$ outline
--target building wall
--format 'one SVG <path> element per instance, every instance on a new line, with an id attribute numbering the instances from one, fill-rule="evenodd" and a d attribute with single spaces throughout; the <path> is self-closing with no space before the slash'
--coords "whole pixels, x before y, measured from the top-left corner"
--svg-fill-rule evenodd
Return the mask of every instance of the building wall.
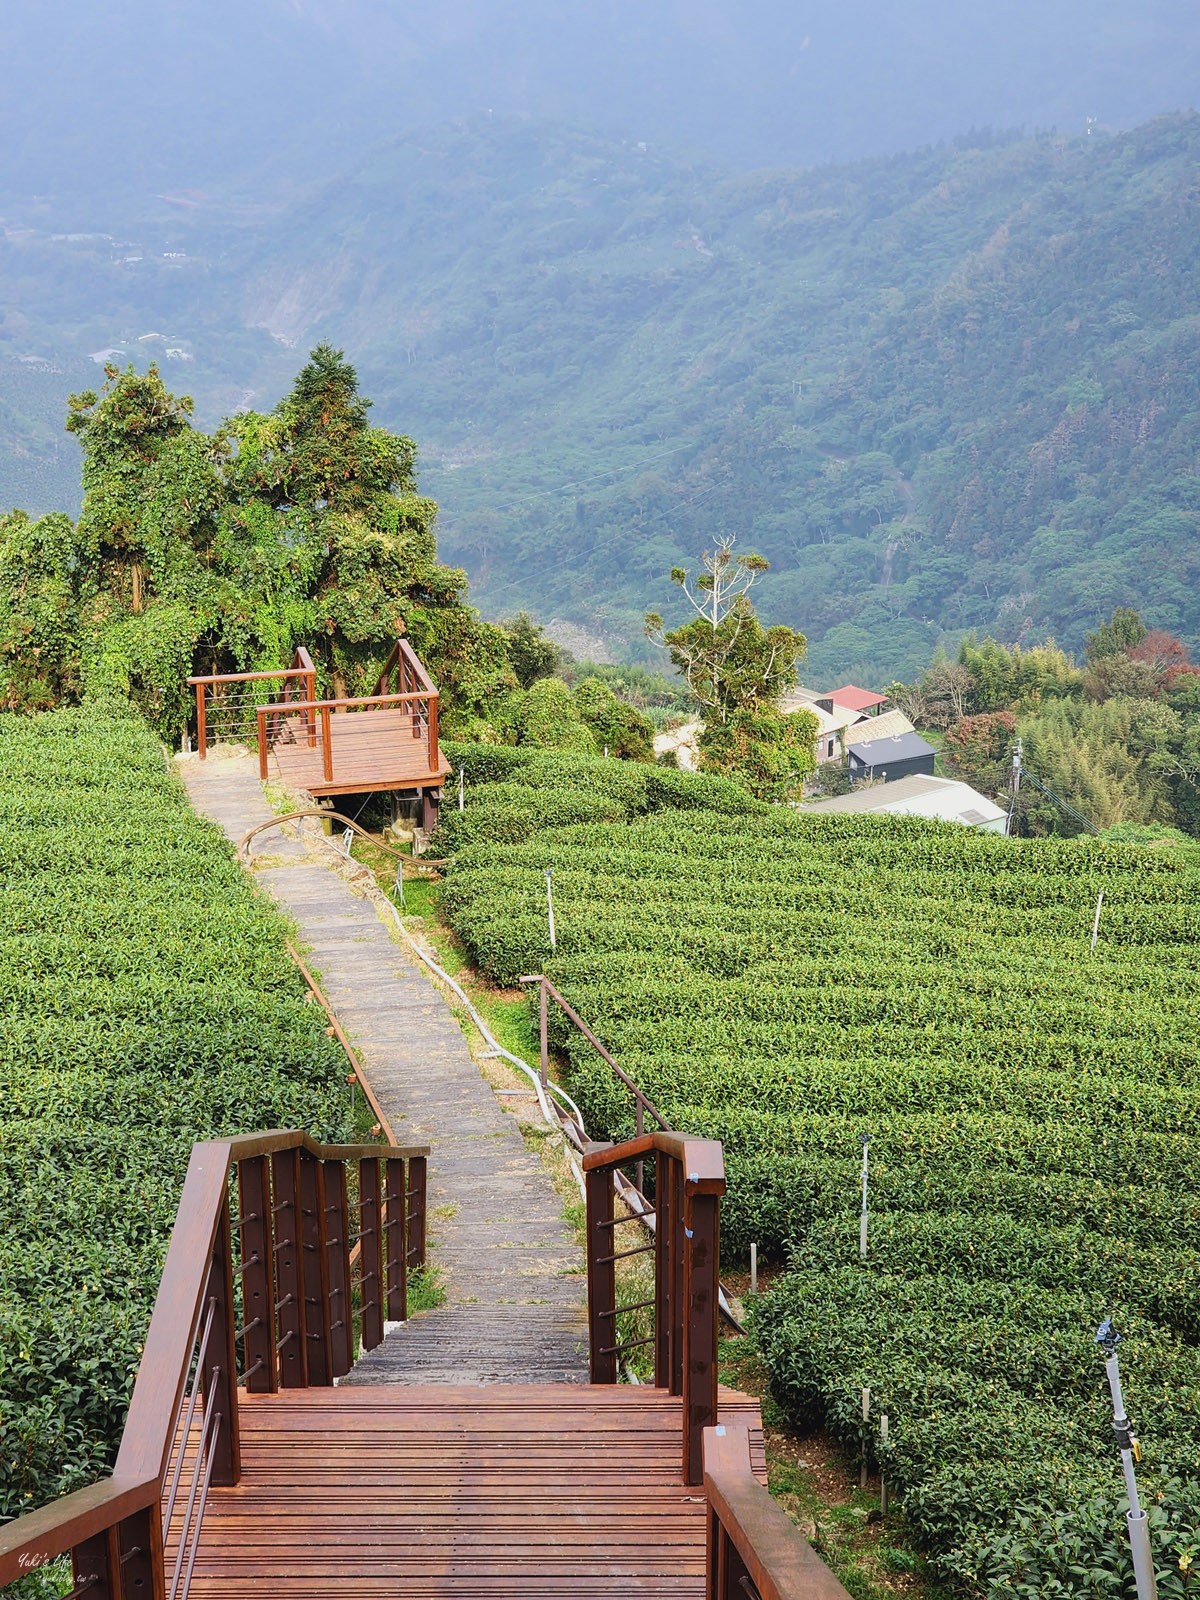
<path id="1" fill-rule="evenodd" d="M 852 754 L 849 760 L 851 779 L 873 778 L 893 781 L 914 774 L 933 776 L 936 753 L 931 751 L 925 755 L 879 762 L 878 766 L 867 768 Z"/>

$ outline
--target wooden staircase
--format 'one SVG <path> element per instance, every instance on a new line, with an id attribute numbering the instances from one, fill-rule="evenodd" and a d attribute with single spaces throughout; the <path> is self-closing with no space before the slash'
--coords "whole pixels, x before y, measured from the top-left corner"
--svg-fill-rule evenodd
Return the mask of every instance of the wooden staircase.
<path id="1" fill-rule="evenodd" d="M 718 1205 L 725 1184 L 719 1144 L 665 1132 L 586 1150 L 589 1383 L 503 1383 L 367 1382 L 373 1351 L 385 1350 L 385 1324 L 406 1319 L 407 1273 L 425 1257 L 427 1147 L 325 1146 L 283 1130 L 194 1147 L 113 1477 L 0 1527 L 0 1589 L 59 1555 L 70 1554 L 75 1580 L 68 1600 L 259 1600 L 394 1600 L 706 1596 L 710 1600 L 848 1600 L 845 1593 L 766 1491 L 759 1403 L 717 1385 Z M 651 1243 L 618 1201 L 617 1173 L 650 1168 L 659 1216 Z M 619 1262 L 653 1255 L 652 1298 L 623 1305 Z M 617 1383 L 621 1356 L 642 1347 L 652 1358 L 656 1386 Z M 640 1338 L 624 1318 L 653 1308 L 653 1332 Z M 418 1327 L 393 1346 L 398 1361 L 422 1344 Z M 442 1367 L 450 1334 L 431 1320 Z"/>
<path id="2" fill-rule="evenodd" d="M 391 1596 L 444 1600 L 531 1596 L 703 1596 L 708 1522 L 705 1497 L 680 1483 L 678 1400 L 657 1389 L 547 1384 L 521 1387 L 389 1386 L 310 1390 L 242 1401 L 242 1481 L 235 1487 L 210 1490 L 190 1591 L 193 1600 L 248 1600 L 252 1596 L 352 1600 Z M 722 1417 L 752 1425 L 758 1471 L 763 1455 L 755 1400 L 729 1395 Z M 182 1516 L 177 1512 L 167 1545 L 176 1543 Z"/>

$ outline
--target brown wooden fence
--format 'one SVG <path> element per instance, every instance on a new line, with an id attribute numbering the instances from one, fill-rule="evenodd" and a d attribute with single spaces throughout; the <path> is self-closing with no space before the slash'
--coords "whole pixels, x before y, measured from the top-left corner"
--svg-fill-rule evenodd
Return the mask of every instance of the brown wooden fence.
<path id="1" fill-rule="evenodd" d="M 254 739 L 258 731 L 260 710 L 270 715 L 276 727 L 285 719 L 299 714 L 301 705 L 310 706 L 316 698 L 316 667 L 308 651 L 302 647 L 297 650 L 290 667 L 277 670 L 189 677 L 187 681 L 195 693 L 198 756 L 205 760 L 209 745 L 221 741 L 244 742 Z M 309 714 L 305 730 L 308 744 L 316 745 L 316 724 Z"/>
<path id="2" fill-rule="evenodd" d="M 0 1528 L 0 1588 L 57 1556 L 71 1554 L 75 1595 L 95 1600 L 182 1600 L 186 1598 L 209 1488 L 239 1482 L 238 1387 L 254 1393 L 327 1385 L 349 1370 L 359 1347 L 372 1348 L 383 1339 L 385 1321 L 406 1317 L 408 1270 L 425 1261 L 426 1147 L 322 1146 L 298 1131 L 281 1131 L 197 1144 L 193 1149 L 113 1476 Z"/>
<path id="3" fill-rule="evenodd" d="M 589 1144 L 582 1159 L 586 1188 L 590 1369 L 592 1383 L 616 1383 L 619 1357 L 637 1346 L 653 1346 L 655 1384 L 682 1398 L 682 1470 L 685 1484 L 702 1482 L 702 1431 L 717 1422 L 717 1338 L 718 1322 L 719 1200 L 726 1188 L 720 1143 L 657 1131 L 618 1145 Z M 653 1241 L 626 1246 L 618 1230 L 641 1219 L 616 1203 L 615 1172 L 654 1156 L 654 1194 L 657 1222 Z M 649 1301 L 622 1304 L 617 1301 L 617 1262 L 654 1252 L 654 1295 Z M 618 1337 L 618 1319 L 623 1314 L 653 1309 L 653 1334 L 624 1344 Z"/>

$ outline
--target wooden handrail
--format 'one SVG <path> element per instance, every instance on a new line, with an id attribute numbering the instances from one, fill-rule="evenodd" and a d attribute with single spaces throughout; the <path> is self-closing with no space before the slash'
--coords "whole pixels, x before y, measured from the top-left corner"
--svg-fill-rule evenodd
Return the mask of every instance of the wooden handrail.
<path id="1" fill-rule="evenodd" d="M 589 1026 L 545 974 L 520 975 L 517 982 L 523 986 L 539 984 L 540 1066 L 543 1086 L 547 1084 L 549 1067 L 548 1000 L 552 1000 L 607 1064 L 616 1077 L 628 1088 L 634 1097 L 637 1117 L 637 1132 L 640 1136 L 644 1131 L 643 1113 L 647 1111 L 663 1131 L 670 1131 L 670 1125 L 654 1103 L 625 1072 Z"/>
<path id="2" fill-rule="evenodd" d="M 353 1338 L 345 1162 L 360 1163 L 360 1215 L 375 1271 L 362 1288 L 362 1346 L 370 1349 L 383 1338 L 384 1315 L 404 1318 L 407 1268 L 424 1262 L 427 1147 L 374 1144 L 323 1145 L 297 1129 L 272 1131 L 198 1143 L 193 1148 L 113 1475 L 0 1527 L 0 1588 L 70 1550 L 78 1585 L 95 1572 L 104 1579 L 97 1592 L 114 1600 L 162 1600 L 165 1587 L 161 1502 L 181 1426 L 193 1357 L 212 1427 L 197 1449 L 196 1462 L 207 1455 L 206 1483 L 237 1483 L 239 1473 L 235 1339 L 246 1338 L 246 1388 L 258 1392 L 288 1385 L 329 1384 L 353 1363 Z M 238 1261 L 230 1253 L 229 1180 L 236 1168 L 241 1206 Z M 242 1277 L 245 1325 L 239 1336 L 233 1327 L 234 1271 Z M 294 1292 L 275 1297 L 290 1272 Z M 286 1370 L 288 1339 L 295 1344 L 292 1370 Z M 252 1336 L 262 1356 L 251 1368 Z M 336 1320 L 329 1309 L 334 1295 L 340 1300 Z"/>
<path id="3" fill-rule="evenodd" d="M 229 683 L 252 682 L 266 680 L 280 680 L 296 677 L 304 677 L 313 669 L 311 665 L 241 673 L 190 676 L 186 681 L 189 686 L 209 686 L 219 683 Z"/>
<path id="4" fill-rule="evenodd" d="M 324 1010 L 329 1020 L 330 1029 L 341 1045 L 352 1070 L 354 1079 L 374 1113 L 383 1137 L 395 1146 L 395 1133 L 384 1109 L 365 1075 L 344 1028 L 316 979 L 291 942 L 287 941 L 286 947 L 289 955 L 300 972 L 312 994 Z"/>
<path id="5" fill-rule="evenodd" d="M 427 693 L 438 693 L 436 686 L 429 677 L 424 666 L 406 639 L 401 635 L 390 653 L 376 681 L 375 694 L 385 693 L 385 686 L 390 679 L 393 669 L 400 667 L 402 662 L 407 665 L 412 675 Z"/>
<path id="6" fill-rule="evenodd" d="M 391 705 L 401 703 L 429 701 L 432 693 L 423 691 L 318 700 L 289 701 L 286 708 L 289 714 L 298 712 L 327 710 L 336 711 L 347 707 L 362 706 Z M 255 709 L 270 715 L 279 715 L 281 707 L 277 704 L 269 704 Z"/>
<path id="7" fill-rule="evenodd" d="M 590 1361 L 592 1383 L 615 1383 L 618 1375 L 617 1357 L 625 1350 L 616 1331 L 621 1308 L 616 1298 L 616 1262 L 624 1257 L 652 1247 L 655 1261 L 654 1334 L 643 1342 L 654 1344 L 655 1384 L 682 1398 L 682 1471 L 687 1485 L 701 1482 L 703 1429 L 717 1422 L 718 1369 L 717 1364 L 719 1205 L 725 1186 L 722 1148 L 718 1142 L 659 1130 L 616 1144 L 588 1143 L 581 1161 L 585 1179 Z M 641 1161 L 652 1153 L 656 1158 L 655 1187 L 656 1222 L 653 1245 L 631 1250 L 616 1247 L 614 1175 L 620 1165 Z"/>
<path id="8" fill-rule="evenodd" d="M 215 689 L 216 685 L 233 685 L 269 681 L 281 683 L 284 703 L 290 701 L 290 684 L 295 680 L 303 681 L 310 701 L 316 696 L 316 667 L 309 652 L 302 646 L 296 650 L 291 667 L 250 672 L 200 675 L 189 676 L 186 683 L 195 690 L 196 710 L 197 752 L 201 760 L 206 759 L 208 740 L 206 693 Z M 309 744 L 315 744 L 315 726 L 309 725 Z"/>
<path id="9" fill-rule="evenodd" d="M 710 1509 L 707 1560 L 706 1600 L 744 1600 L 747 1593 L 756 1593 L 763 1600 L 849 1600 L 848 1592 L 819 1557 L 788 1516 L 751 1471 L 749 1430 L 742 1426 L 716 1426 L 705 1429 L 703 1437 L 703 1482 Z"/>
<path id="10" fill-rule="evenodd" d="M 425 691 L 431 693 L 437 693 L 437 687 L 430 678 L 423 664 L 406 639 L 401 638 L 398 642 L 398 648 L 401 658 L 408 662 L 417 680 Z"/>
<path id="11" fill-rule="evenodd" d="M 592 1143 L 581 1161 L 584 1172 L 616 1167 L 653 1152 L 665 1154 L 681 1164 L 685 1188 L 692 1192 L 721 1196 L 726 1190 L 721 1142 L 660 1130 L 616 1144 Z"/>

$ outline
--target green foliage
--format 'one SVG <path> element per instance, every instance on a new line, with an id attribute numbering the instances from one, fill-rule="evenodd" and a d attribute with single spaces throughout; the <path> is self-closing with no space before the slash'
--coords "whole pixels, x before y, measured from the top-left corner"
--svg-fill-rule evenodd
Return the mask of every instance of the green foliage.
<path id="1" fill-rule="evenodd" d="M 1111 656 L 1125 653 L 1129 647 L 1137 646 L 1145 639 L 1147 630 L 1138 612 L 1130 607 L 1116 607 L 1107 622 L 1085 636 L 1084 645 L 1086 659 L 1091 664 Z"/>
<path id="2" fill-rule="evenodd" d="M 724 721 L 706 722 L 698 740 L 701 770 L 740 780 L 752 795 L 766 801 L 785 801 L 799 797 L 805 777 L 816 768 L 815 743 L 820 726 L 813 712 L 802 710 L 787 715 L 768 705 L 735 712 Z"/>
<path id="3" fill-rule="evenodd" d="M 590 676 L 577 683 L 573 691 L 574 704 L 581 718 L 591 731 L 595 747 L 609 751 L 610 755 L 628 760 L 649 761 L 653 754 L 653 726 L 645 715 L 616 695 L 608 685 L 596 676 Z"/>
<path id="4" fill-rule="evenodd" d="M 548 638 L 527 612 L 522 611 L 514 618 L 504 624 L 507 654 L 518 684 L 521 688 L 528 689 L 540 678 L 556 673 L 563 662 L 564 652 Z"/>
<path id="5" fill-rule="evenodd" d="M 596 742 L 569 688 L 558 678 L 543 678 L 534 684 L 525 697 L 519 715 L 519 740 L 522 744 L 576 751 L 582 754 L 596 753 Z"/>
<path id="6" fill-rule="evenodd" d="M 47 709 L 78 692 L 80 668 L 76 606 L 76 587 L 72 572 L 75 538 L 74 527 L 67 516 L 52 514 L 33 522 L 19 510 L 0 518 L 0 704 L 6 709 Z"/>
<path id="7" fill-rule="evenodd" d="M 695 615 L 675 629 L 665 629 L 661 614 L 647 613 L 644 626 L 648 639 L 665 648 L 705 720 L 724 722 L 736 714 L 773 707 L 798 680 L 797 668 L 807 646 L 803 636 L 781 625 L 763 630 L 748 593 L 770 564 L 758 553 L 733 554 L 734 539 L 724 538 L 702 556 L 700 572 L 693 581 L 682 567 L 673 568 L 669 578 L 682 589 Z"/>
<path id="8" fill-rule="evenodd" d="M 190 425 L 191 401 L 170 395 L 153 365 L 145 376 L 108 366 L 104 391 L 71 396 L 68 425 L 83 445 L 83 509 L 77 527 L 58 517 L 32 524 L 18 513 L 0 522 L 0 575 L 12 575 L 0 604 L 0 704 L 32 710 L 88 692 L 116 692 L 131 699 L 164 737 L 175 738 L 185 726 L 191 699 L 185 680 L 194 671 L 252 670 L 288 664 L 300 643 L 310 647 L 319 668 L 319 692 L 369 693 L 402 626 L 445 693 L 448 730 L 516 686 L 505 632 L 481 621 L 464 602 L 465 575 L 436 562 L 433 502 L 416 492 L 414 442 L 370 424 L 353 368 L 329 345 L 320 345 L 272 414 L 240 413 L 210 438 Z"/>
<path id="9" fill-rule="evenodd" d="M 648 804 L 610 822 L 545 828 L 516 843 L 464 847 L 446 873 L 442 909 L 477 966 L 503 984 L 520 972 L 545 969 L 673 1125 L 724 1140 L 729 1186 L 721 1223 L 726 1252 L 741 1255 L 752 1241 L 788 1266 L 760 1302 L 756 1333 L 778 1399 L 795 1422 L 822 1423 L 851 1445 L 860 1441 L 862 1384 L 892 1419 L 887 1446 L 870 1429 L 869 1446 L 904 1497 L 906 1516 L 944 1568 L 974 1589 L 1037 1593 L 1038 1574 L 1091 1594 L 1072 1566 L 1121 1573 L 1120 1478 L 1093 1331 L 1107 1313 L 1118 1319 L 1128 1402 L 1141 1427 L 1147 1497 L 1162 1493 L 1161 1547 L 1168 1558 L 1195 1523 L 1200 1420 L 1200 1230 L 1193 1144 L 1200 1092 L 1193 1016 L 1200 992 L 1191 952 L 1200 930 L 1200 872 L 1190 853 L 1091 840 L 1014 840 L 909 818 L 819 817 L 764 807 L 740 814 Z M 592 1134 L 619 1138 L 633 1131 L 632 1099 L 575 1033 L 554 1024 Z M 860 1135 L 871 1136 L 871 1233 L 866 1263 L 857 1257 Z M 553 868 L 558 950 L 547 947 L 544 868 Z M 1060 1527 L 1070 1563 L 1037 1546 L 1042 1526 Z M 1099 891 L 1105 895 L 1098 947 L 1089 944 Z M 649 786 L 687 776 L 642 768 Z"/>
<path id="10" fill-rule="evenodd" d="M 0 1520 L 88 1482 L 111 1466 L 191 1145 L 196 1139 L 275 1126 L 303 1126 L 322 1138 L 342 1135 L 347 1111 L 337 1052 L 283 948 L 283 926 L 247 883 L 223 839 L 193 814 L 152 733 L 127 711 L 94 703 L 41 718 L 0 718 L 0 1247 Z"/>

